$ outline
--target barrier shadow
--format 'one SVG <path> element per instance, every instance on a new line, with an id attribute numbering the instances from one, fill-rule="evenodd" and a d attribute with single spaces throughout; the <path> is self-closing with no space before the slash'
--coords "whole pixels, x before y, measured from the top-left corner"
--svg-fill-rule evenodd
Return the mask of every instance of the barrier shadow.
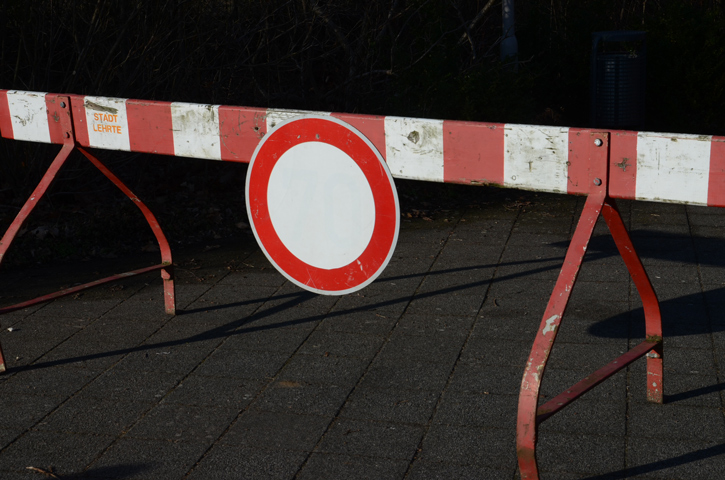
<path id="1" fill-rule="evenodd" d="M 707 334 L 715 332 L 725 331 L 725 309 L 707 309 L 708 304 L 704 295 L 725 299 L 725 286 L 714 290 L 709 290 L 704 294 L 700 292 L 682 296 L 672 300 L 660 301 L 660 307 L 662 316 L 663 338 Z M 602 338 L 645 338 L 645 331 L 644 312 L 642 306 L 632 310 L 600 321 L 590 326 L 587 330 L 591 335 Z M 630 331 L 625 335 L 620 329 L 612 328 L 612 326 L 631 321 Z M 691 315 L 696 318 L 687 319 Z M 702 314 L 706 318 L 699 318 Z"/>
<path id="2" fill-rule="evenodd" d="M 294 319 L 272 323 L 254 325 L 276 314 L 300 305 L 318 296 L 306 290 L 267 298 L 254 299 L 233 303 L 209 306 L 202 308 L 178 311 L 177 315 L 181 316 L 195 313 L 226 309 L 256 303 L 263 303 L 271 299 L 278 300 L 284 298 L 284 302 L 198 334 L 172 341 L 145 344 L 134 347 L 114 350 L 50 361 L 42 361 L 25 366 L 8 368 L 7 374 L 23 371 L 40 369 L 138 352 L 240 335 L 267 330 L 304 324 L 361 312 L 372 311 L 376 309 L 397 304 L 410 302 L 414 295 L 410 294 L 358 307 L 318 314 L 309 315 Z M 415 294 L 415 298 L 426 298 L 450 294 L 462 289 L 486 285 L 491 283 L 519 278 L 535 273 L 560 268 L 556 265 L 531 269 L 496 278 L 494 281 L 489 278 L 460 285 Z M 427 271 L 382 279 L 383 282 L 391 282 L 399 279 L 435 275 L 441 275 L 498 266 L 532 264 L 555 261 L 563 261 L 563 257 L 550 257 L 550 258 L 457 268 L 431 272 Z"/>
<path id="3" fill-rule="evenodd" d="M 675 234 L 653 230 L 637 230 L 629 234 L 637 252 L 642 259 L 653 259 L 670 261 L 676 263 L 699 264 L 717 267 L 725 267 L 725 238 L 704 237 L 697 235 L 687 235 Z M 612 237 L 608 234 L 597 234 L 591 238 L 584 261 L 584 268 L 586 268 L 586 262 L 591 259 L 612 256 L 619 256 L 617 248 Z M 562 248 L 567 248 L 570 242 L 556 242 L 551 245 Z"/>
<path id="4" fill-rule="evenodd" d="M 354 308 L 304 316 L 295 319 L 266 324 L 262 324 L 261 321 L 285 310 L 299 305 L 316 297 L 316 295 L 305 291 L 282 294 L 274 299 L 284 299 L 282 303 L 195 335 L 178 340 L 149 344 L 58 360 L 35 363 L 30 365 L 8 369 L 8 374 L 16 371 L 37 369 L 112 356 L 221 338 L 272 329 L 298 325 L 375 309 L 411 301 L 414 294 L 406 294 L 396 298 Z M 462 267 L 442 270 L 420 272 L 379 279 L 381 283 L 417 277 L 443 275 L 487 268 L 517 265 L 535 265 L 540 263 L 556 261 L 556 265 L 544 265 L 537 268 L 528 269 L 491 279 L 490 277 L 460 285 L 443 288 L 432 291 L 415 293 L 415 299 L 446 295 L 477 286 L 517 279 L 541 272 L 559 269 L 564 257 L 554 256 L 548 258 Z M 593 238 L 586 259 L 595 259 L 619 254 L 609 236 L 601 235 Z M 255 303 L 264 303 L 271 298 L 261 298 L 234 303 L 211 306 L 183 311 L 179 311 L 179 315 L 230 308 Z M 589 333 L 596 336 L 607 336 L 611 330 L 607 326 L 622 321 L 629 321 L 630 312 L 604 321 L 591 327 Z M 697 334 L 706 332 L 692 325 L 684 324 L 680 327 L 668 326 L 669 330 L 665 329 L 665 335 Z M 630 332 L 633 337 L 644 337 L 644 326 L 641 331 Z M 718 240 L 713 245 L 725 247 L 725 242 Z M 662 258 L 672 259 L 671 255 L 663 253 Z M 664 312 L 670 302 L 663 302 Z M 670 236 L 681 240 L 689 237 Z M 725 266 L 725 255 L 721 264 Z M 722 327 L 725 331 L 725 320 Z"/>
<path id="5" fill-rule="evenodd" d="M 375 283 L 382 284 L 414 278 L 431 277 L 508 266 L 530 265 L 548 262 L 564 262 L 564 256 L 557 256 L 540 259 L 470 266 L 431 271 L 419 272 L 409 274 L 378 278 Z M 559 269 L 559 265 L 537 268 L 499 277 L 492 279 L 488 278 L 459 285 L 448 287 L 433 291 L 417 293 L 415 297 L 420 298 L 442 295 L 491 283 L 521 278 L 534 274 Z M 262 302 L 266 299 L 252 299 L 239 302 L 209 306 L 191 309 L 177 310 L 177 315 L 184 315 L 209 311 L 221 310 L 234 307 L 247 305 Z M 302 290 L 298 292 L 276 295 L 274 299 L 297 299 L 302 302 L 317 298 L 317 294 Z M 376 308 L 410 300 L 410 296 L 403 296 L 398 299 L 382 302 L 372 305 L 366 308 Z M 345 311 L 349 313 L 355 312 Z"/>
<path id="6" fill-rule="evenodd" d="M 635 477 L 648 474 L 662 470 L 669 469 L 689 463 L 701 461 L 710 458 L 725 454 L 725 444 L 721 444 L 715 446 L 706 448 L 691 452 L 668 459 L 662 460 L 639 466 L 623 469 L 618 471 L 596 476 L 588 477 L 582 480 L 616 480 Z"/>

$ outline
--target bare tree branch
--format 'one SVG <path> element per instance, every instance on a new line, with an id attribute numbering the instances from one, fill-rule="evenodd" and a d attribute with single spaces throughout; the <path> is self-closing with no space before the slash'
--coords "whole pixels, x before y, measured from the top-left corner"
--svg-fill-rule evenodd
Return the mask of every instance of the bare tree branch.
<path id="1" fill-rule="evenodd" d="M 489 0 L 486 4 L 471 22 L 468 26 L 466 30 L 459 40 L 459 44 L 465 41 L 467 36 L 472 43 L 472 40 L 469 35 L 469 32 L 474 29 L 476 25 L 490 9 L 494 4 L 497 0 Z"/>

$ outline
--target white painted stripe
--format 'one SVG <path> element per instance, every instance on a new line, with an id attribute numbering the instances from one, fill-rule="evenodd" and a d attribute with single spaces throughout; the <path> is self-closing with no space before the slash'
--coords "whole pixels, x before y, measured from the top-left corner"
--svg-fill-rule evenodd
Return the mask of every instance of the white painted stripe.
<path id="1" fill-rule="evenodd" d="M 559 127 L 520 125 L 507 124 L 505 128 L 504 141 L 504 186 L 530 190 L 560 193 L 567 193 L 568 163 L 568 127 Z"/>
<path id="2" fill-rule="evenodd" d="M 437 120 L 391 117 L 385 117 L 385 126 L 386 161 L 393 177 L 429 181 L 444 182 L 444 174 L 443 120 Z"/>
<path id="3" fill-rule="evenodd" d="M 130 151 L 130 145 L 127 114 L 125 99 L 102 97 L 85 96 L 84 101 L 88 131 L 89 145 L 93 147 L 115 150 Z"/>
<path id="4" fill-rule="evenodd" d="M 277 125 L 283 121 L 294 118 L 310 115 L 328 116 L 332 113 L 328 112 L 305 111 L 299 110 L 277 109 L 268 109 L 266 116 L 266 126 L 268 132 Z"/>
<path id="5" fill-rule="evenodd" d="M 658 201 L 707 205 L 710 162 L 711 136 L 639 132 L 637 144 L 637 162 L 636 199 Z"/>
<path id="6" fill-rule="evenodd" d="M 45 93 L 39 92 L 7 91 L 7 96 L 10 116 L 13 129 L 13 138 L 17 140 L 24 140 L 36 142 L 51 143 L 50 137 L 47 108 L 45 100 Z"/>
<path id="7" fill-rule="evenodd" d="M 221 160 L 219 116 L 219 105 L 207 105 L 180 103 L 171 103 L 171 110 L 174 139 L 175 156 Z"/>

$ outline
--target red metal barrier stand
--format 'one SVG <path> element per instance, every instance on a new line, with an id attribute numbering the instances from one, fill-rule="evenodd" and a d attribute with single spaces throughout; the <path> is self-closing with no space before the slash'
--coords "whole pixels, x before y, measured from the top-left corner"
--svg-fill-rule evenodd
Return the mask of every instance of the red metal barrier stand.
<path id="1" fill-rule="evenodd" d="M 593 388 L 640 357 L 647 355 L 648 359 L 647 394 L 648 400 L 659 403 L 663 402 L 662 377 L 662 335 L 659 305 L 654 291 L 630 239 L 615 203 L 608 195 L 609 134 L 605 132 L 591 132 L 589 146 L 589 171 L 590 191 L 578 224 L 567 252 L 563 266 L 547 306 L 524 372 L 520 391 L 517 424 L 517 453 L 521 479 L 539 479 L 539 474 L 535 454 L 538 425 Z M 643 301 L 645 316 L 647 338 L 637 346 L 542 405 L 538 406 L 540 388 L 546 365 L 595 225 L 601 213 L 604 217 L 613 238 Z"/>
<path id="2" fill-rule="evenodd" d="M 136 275 L 160 269 L 164 285 L 165 311 L 170 314 L 175 314 L 175 295 L 172 258 L 170 247 L 156 219 L 149 209 L 114 175 L 95 157 L 83 149 L 77 148 L 108 178 L 137 205 L 149 224 L 159 244 L 162 260 L 161 264 L 115 275 L 36 298 L 16 305 L 0 308 L 0 315 L 14 311 L 100 285 Z M 60 124 L 63 134 L 64 143 L 61 150 L 53 161 L 35 189 L 7 230 L 0 241 L 0 265 L 17 234 L 39 201 L 43 196 L 72 151 L 77 147 L 72 124 L 70 100 L 68 96 L 58 96 L 48 100 L 48 107 L 56 109 L 51 116 Z M 0 373 L 7 370 L 2 349 L 0 345 Z"/>
<path id="3" fill-rule="evenodd" d="M 143 202 L 104 165 L 93 155 L 80 146 L 78 150 L 90 161 L 139 208 L 147 221 L 159 245 L 162 259 L 162 264 L 155 267 L 161 270 L 161 274 L 164 284 L 164 291 L 165 311 L 169 314 L 175 314 L 175 294 L 172 257 L 170 246 L 157 220 L 153 214 Z"/>

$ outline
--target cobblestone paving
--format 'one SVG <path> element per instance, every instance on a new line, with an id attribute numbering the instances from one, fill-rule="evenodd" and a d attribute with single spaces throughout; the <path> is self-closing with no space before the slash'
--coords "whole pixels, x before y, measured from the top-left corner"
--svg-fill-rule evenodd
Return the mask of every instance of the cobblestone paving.
<path id="1" fill-rule="evenodd" d="M 524 365 L 583 203 L 583 198 L 517 192 L 514 197 L 404 220 L 396 252 L 382 277 L 362 291 L 342 297 L 317 296 L 301 291 L 272 268 L 250 236 L 242 243 L 178 256 L 178 315 L 164 314 L 160 279 L 153 273 L 0 317 L 0 339 L 11 369 L 0 378 L 0 479 L 64 478 L 168 479 L 395 479 L 518 479 L 515 446 L 517 396 Z M 725 212 L 718 209 L 620 201 L 623 216 L 662 303 L 665 340 L 665 406 L 646 404 L 644 363 L 640 360 L 540 426 L 538 457 L 543 479 L 716 479 L 725 471 L 724 366 L 725 338 Z M 640 299 L 601 220 L 590 247 L 543 381 L 542 398 L 549 398 L 638 343 L 645 335 Z M 128 270 L 156 262 L 151 256 L 1 273 L 1 305 L 8 305 L 57 288 L 109 274 L 104 268 Z"/>

